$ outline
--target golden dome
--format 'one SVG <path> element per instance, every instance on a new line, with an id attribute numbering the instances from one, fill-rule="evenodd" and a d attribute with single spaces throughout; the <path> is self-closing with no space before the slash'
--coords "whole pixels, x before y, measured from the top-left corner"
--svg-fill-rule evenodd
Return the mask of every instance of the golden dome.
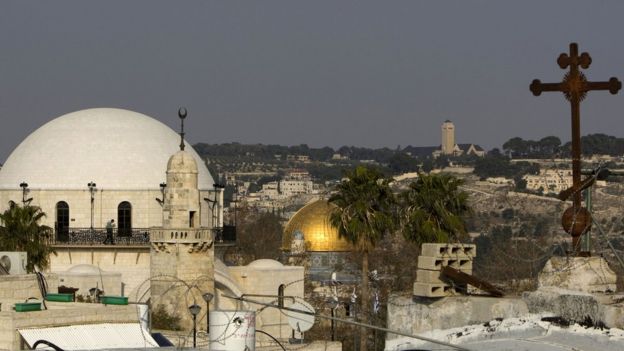
<path id="1" fill-rule="evenodd" d="M 324 200 L 318 200 L 304 206 L 290 219 L 285 228 L 284 232 L 282 245 L 284 250 L 290 250 L 293 237 L 296 231 L 302 231 L 306 243 L 307 251 L 325 252 L 346 251 L 351 251 L 352 247 L 345 239 L 339 238 L 338 230 L 331 225 L 329 218 L 332 211 L 336 206 Z"/>

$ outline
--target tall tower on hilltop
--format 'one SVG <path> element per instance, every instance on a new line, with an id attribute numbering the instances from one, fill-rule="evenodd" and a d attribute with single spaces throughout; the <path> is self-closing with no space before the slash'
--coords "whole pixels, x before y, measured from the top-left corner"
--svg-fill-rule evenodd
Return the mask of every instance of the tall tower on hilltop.
<path id="1" fill-rule="evenodd" d="M 441 127 L 441 148 L 442 154 L 447 155 L 453 154 L 455 145 L 455 126 L 450 120 L 446 120 Z"/>
<path id="2" fill-rule="evenodd" d="M 164 190 L 163 213 L 163 227 L 150 229 L 151 248 L 150 253 L 151 298 L 152 308 L 163 308 L 169 313 L 180 318 L 180 328 L 189 331 L 193 329 L 193 318 L 188 307 L 194 304 L 204 306 L 202 295 L 207 293 L 214 294 L 214 253 L 212 229 L 200 225 L 200 194 L 198 188 L 198 169 L 196 161 L 184 148 L 183 120 L 186 116 L 186 110 L 180 109 L 179 114 L 182 124 L 180 151 L 171 156 L 167 165 L 167 182 Z M 205 307 L 197 317 L 198 327 L 203 323 L 205 329 Z"/>

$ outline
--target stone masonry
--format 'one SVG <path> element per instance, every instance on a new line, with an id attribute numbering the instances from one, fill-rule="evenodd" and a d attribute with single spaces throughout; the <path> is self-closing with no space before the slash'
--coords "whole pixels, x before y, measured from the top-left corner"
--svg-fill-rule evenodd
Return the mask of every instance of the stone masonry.
<path id="1" fill-rule="evenodd" d="M 202 309 L 197 318 L 198 328 L 206 328 L 206 307 L 201 294 L 208 293 L 214 294 L 214 257 L 213 234 L 210 228 L 200 227 L 199 214 L 200 195 L 197 185 L 197 164 L 189 153 L 182 150 L 171 157 L 167 166 L 167 185 L 164 192 L 163 217 L 163 227 L 150 229 L 151 250 L 150 254 L 151 304 L 153 309 L 163 306 L 171 314 L 180 318 L 180 325 L 183 330 L 190 331 L 193 327 L 193 319 L 187 307 L 193 304 L 201 305 Z"/>

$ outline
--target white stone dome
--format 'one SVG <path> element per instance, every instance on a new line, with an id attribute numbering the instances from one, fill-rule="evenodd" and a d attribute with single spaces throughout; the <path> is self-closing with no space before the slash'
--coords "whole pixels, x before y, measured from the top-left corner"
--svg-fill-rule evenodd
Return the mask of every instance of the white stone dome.
<path id="1" fill-rule="evenodd" d="M 284 267 L 283 264 L 275 260 L 271 259 L 258 259 L 248 264 L 248 267 L 251 267 L 259 269 L 265 269 L 280 268 Z"/>
<path id="2" fill-rule="evenodd" d="M 166 182 L 166 169 L 169 158 L 179 150 L 180 138 L 178 134 L 166 125 L 148 116 L 128 110 L 109 108 L 94 108 L 70 113 L 57 118 L 47 123 L 29 135 L 11 154 L 0 171 L 0 189 L 19 189 L 19 184 L 24 181 L 33 189 L 85 189 L 90 181 L 96 182 L 98 190 L 120 190 L 159 189 L 160 183 Z M 186 149 L 194 158 L 198 167 L 198 185 L 201 190 L 212 190 L 214 182 L 205 164 L 191 146 L 186 143 Z"/>

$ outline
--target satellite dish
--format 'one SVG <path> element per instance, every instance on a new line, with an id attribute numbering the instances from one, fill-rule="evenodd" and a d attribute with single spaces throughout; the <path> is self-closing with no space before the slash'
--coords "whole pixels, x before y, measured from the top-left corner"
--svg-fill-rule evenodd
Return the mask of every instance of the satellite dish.
<path id="1" fill-rule="evenodd" d="M 313 327 L 315 320 L 315 316 L 308 314 L 286 310 L 285 312 L 288 317 L 288 322 L 292 329 L 298 332 L 303 332 L 307 331 Z M 294 310 L 305 311 L 314 314 L 315 310 L 310 304 L 304 301 L 297 301 L 287 307 Z"/>
<path id="2" fill-rule="evenodd" d="M 5 255 L 0 258 L 0 266 L 2 266 L 3 270 L 7 272 L 7 273 L 11 271 L 11 261 L 9 257 L 10 256 Z"/>

